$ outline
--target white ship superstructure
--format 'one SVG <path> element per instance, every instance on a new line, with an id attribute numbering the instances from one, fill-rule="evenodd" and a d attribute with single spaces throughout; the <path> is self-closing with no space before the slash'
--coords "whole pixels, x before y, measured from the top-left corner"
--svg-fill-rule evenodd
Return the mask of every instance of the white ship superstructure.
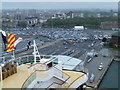
<path id="1" fill-rule="evenodd" d="M 84 70 L 84 68 L 81 63 L 82 63 L 82 61 L 78 59 L 72 57 L 61 55 L 54 55 L 56 56 L 48 55 L 50 56 L 44 55 L 40 56 L 38 52 L 37 47 L 35 47 L 35 42 L 34 45 L 34 51 L 33 55 L 30 55 L 19 57 L 18 58 L 9 60 L 5 59 L 1 62 L 1 80 L 0 82 L 1 88 L 32 88 L 30 89 L 37 88 L 46 88 L 44 89 L 51 88 L 77 88 L 84 84 L 85 84 L 88 79 L 88 75 L 87 77 L 88 71 L 87 73 L 83 72 Z M 74 68 L 75 68 L 79 65 L 81 67 L 77 68 L 80 71 L 75 71 Z"/>

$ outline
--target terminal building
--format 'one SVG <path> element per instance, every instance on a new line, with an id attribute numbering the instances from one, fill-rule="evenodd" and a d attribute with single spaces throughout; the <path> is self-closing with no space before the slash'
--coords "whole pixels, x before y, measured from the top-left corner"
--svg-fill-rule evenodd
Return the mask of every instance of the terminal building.
<path id="1" fill-rule="evenodd" d="M 74 30 L 84 30 L 84 26 L 74 26 Z"/>

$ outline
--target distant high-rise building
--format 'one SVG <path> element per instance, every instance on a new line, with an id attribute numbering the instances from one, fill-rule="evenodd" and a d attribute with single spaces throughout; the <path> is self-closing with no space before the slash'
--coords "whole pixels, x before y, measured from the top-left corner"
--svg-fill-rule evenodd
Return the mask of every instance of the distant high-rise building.
<path id="1" fill-rule="evenodd" d="M 67 16 L 70 18 L 74 18 L 74 14 L 71 10 L 68 14 L 67 12 Z"/>

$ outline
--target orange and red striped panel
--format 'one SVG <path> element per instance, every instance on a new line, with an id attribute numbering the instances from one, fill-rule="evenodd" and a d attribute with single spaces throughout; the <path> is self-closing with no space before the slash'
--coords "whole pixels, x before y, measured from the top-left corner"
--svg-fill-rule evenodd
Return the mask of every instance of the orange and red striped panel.
<path id="1" fill-rule="evenodd" d="M 7 48 L 7 52 L 12 52 L 14 48 L 15 36 L 15 35 L 8 33 L 8 41 Z"/>

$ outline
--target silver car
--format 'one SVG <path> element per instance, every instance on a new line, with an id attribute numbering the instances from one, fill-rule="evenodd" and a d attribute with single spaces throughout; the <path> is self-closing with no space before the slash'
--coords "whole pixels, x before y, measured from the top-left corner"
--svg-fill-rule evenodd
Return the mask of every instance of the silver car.
<path id="1" fill-rule="evenodd" d="M 103 68 L 103 63 L 100 63 L 99 68 L 97 69 L 102 70 Z"/>

